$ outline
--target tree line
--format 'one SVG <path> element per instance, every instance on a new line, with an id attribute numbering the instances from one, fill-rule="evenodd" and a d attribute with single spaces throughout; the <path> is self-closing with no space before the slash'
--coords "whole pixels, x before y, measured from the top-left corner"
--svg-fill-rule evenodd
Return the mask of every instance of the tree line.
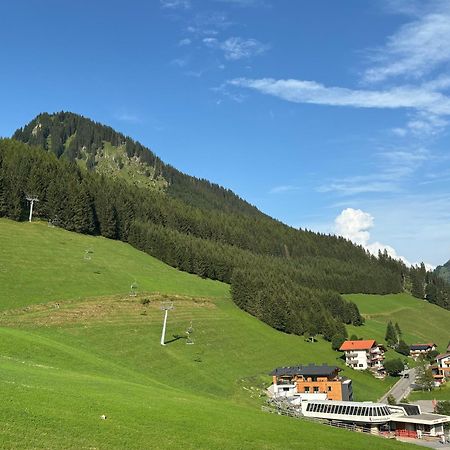
<path id="1" fill-rule="evenodd" d="M 338 292 L 388 293 L 402 291 L 406 268 L 388 258 L 373 258 L 362 249 L 341 238 L 292 229 L 262 214 L 258 216 L 206 209 L 190 205 L 167 194 L 133 186 L 121 180 L 106 178 L 95 173 L 83 170 L 75 162 L 13 140 L 0 140 L 0 216 L 23 221 L 27 216 L 26 192 L 38 196 L 40 201 L 35 211 L 37 217 L 49 219 L 63 228 L 80 233 L 99 234 L 109 238 L 122 240 L 183 271 L 230 283 L 233 300 L 238 306 L 278 329 L 296 334 L 319 333 L 329 340 L 335 335 L 345 335 L 345 323 L 362 324 L 362 319 L 356 305 L 343 299 Z"/>

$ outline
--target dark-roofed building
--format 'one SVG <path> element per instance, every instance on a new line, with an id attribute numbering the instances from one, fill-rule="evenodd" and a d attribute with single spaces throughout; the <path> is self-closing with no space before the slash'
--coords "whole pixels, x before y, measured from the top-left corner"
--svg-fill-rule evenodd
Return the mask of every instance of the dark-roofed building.
<path id="1" fill-rule="evenodd" d="M 413 359 L 417 359 L 419 356 L 423 356 L 427 354 L 432 351 L 436 350 L 436 344 L 432 343 L 421 343 L 419 344 L 414 344 L 410 346 L 410 355 Z"/>
<path id="2" fill-rule="evenodd" d="M 351 400 L 353 396 L 351 380 L 345 377 L 339 377 L 340 368 L 336 366 L 330 366 L 326 364 L 318 365 L 310 364 L 287 367 L 280 367 L 273 370 L 270 374 L 273 378 L 273 383 L 271 389 L 275 397 L 282 397 L 280 396 L 292 397 L 297 396 L 305 399 L 310 398 L 334 400 Z"/>

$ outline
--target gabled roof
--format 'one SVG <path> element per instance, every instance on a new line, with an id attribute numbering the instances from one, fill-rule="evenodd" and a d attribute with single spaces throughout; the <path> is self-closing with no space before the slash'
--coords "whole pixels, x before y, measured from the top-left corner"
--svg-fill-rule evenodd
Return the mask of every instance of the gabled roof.
<path id="1" fill-rule="evenodd" d="M 410 350 L 426 350 L 433 347 L 434 346 L 436 346 L 436 344 L 432 343 L 426 343 L 422 344 L 413 344 L 410 346 Z"/>
<path id="2" fill-rule="evenodd" d="M 329 376 L 333 375 L 337 371 L 342 370 L 336 366 L 330 366 L 326 364 L 318 365 L 310 364 L 308 365 L 301 365 L 290 367 L 282 367 L 274 369 L 269 375 L 276 376 L 292 376 L 296 375 L 311 376 Z"/>
<path id="3" fill-rule="evenodd" d="M 354 350 L 367 350 L 375 346 L 376 345 L 376 341 L 372 339 L 373 340 L 353 340 L 345 341 L 341 346 L 339 350 L 343 351 Z"/>
<path id="4" fill-rule="evenodd" d="M 448 357 L 450 357 L 450 352 L 445 353 L 441 354 L 440 354 L 436 356 L 436 360 L 438 360 Z"/>

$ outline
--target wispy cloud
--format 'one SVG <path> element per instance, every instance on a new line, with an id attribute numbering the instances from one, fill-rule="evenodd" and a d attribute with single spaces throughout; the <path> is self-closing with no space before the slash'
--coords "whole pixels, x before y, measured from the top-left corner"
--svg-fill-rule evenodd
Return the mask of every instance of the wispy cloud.
<path id="1" fill-rule="evenodd" d="M 264 0 L 213 0 L 218 3 L 222 3 L 234 5 L 241 7 L 246 7 L 267 6 L 268 2 Z"/>
<path id="2" fill-rule="evenodd" d="M 353 196 L 362 194 L 385 193 L 398 193 L 402 191 L 404 183 L 410 180 L 413 175 L 427 162 L 435 157 L 426 149 L 419 148 L 415 150 L 393 149 L 381 151 L 375 154 L 379 162 L 369 174 L 353 176 L 333 180 L 323 184 L 317 188 L 317 192 L 328 193 L 333 193 L 342 196 Z"/>
<path id="3" fill-rule="evenodd" d="M 189 61 L 189 59 L 188 57 L 184 57 L 182 58 L 176 58 L 169 62 L 171 63 L 169 64 L 182 68 L 186 67 Z"/>
<path id="4" fill-rule="evenodd" d="M 255 39 L 246 39 L 239 37 L 230 37 L 224 41 L 220 41 L 216 38 L 208 37 L 203 39 L 203 43 L 210 48 L 219 49 L 223 51 L 225 59 L 233 61 L 252 57 L 263 53 L 268 50 L 269 46 L 260 42 Z"/>
<path id="5" fill-rule="evenodd" d="M 389 78 L 402 76 L 411 79 L 418 79 L 425 75 L 430 73 L 439 66 L 450 61 L 450 23 L 450 3 L 435 2 L 436 10 L 427 13 L 415 20 L 404 25 L 394 34 L 388 38 L 386 45 L 373 51 L 370 59 L 371 67 L 364 72 L 364 80 L 368 82 L 380 82 Z"/>
<path id="6" fill-rule="evenodd" d="M 185 39 L 181 39 L 178 43 L 179 46 L 187 46 L 191 44 L 192 42 L 193 41 L 189 38 L 183 38 Z"/>
<path id="7" fill-rule="evenodd" d="M 276 186 L 271 189 L 270 188 L 269 194 L 278 194 L 296 191 L 300 190 L 300 187 L 292 185 L 279 185 L 281 186 Z"/>
<path id="8" fill-rule="evenodd" d="M 191 8 L 191 4 L 190 0 L 160 0 L 160 4 L 162 8 L 169 9 L 189 9 Z"/>
<path id="9" fill-rule="evenodd" d="M 445 115 L 450 114 L 450 98 L 440 92 L 434 91 L 425 86 L 403 86 L 382 90 L 364 90 L 339 87 L 328 87 L 314 81 L 290 79 L 282 79 L 278 80 L 271 78 L 256 79 L 238 78 L 229 81 L 229 85 L 253 89 L 262 93 L 275 96 L 291 102 L 362 108 L 373 108 L 392 109 L 403 108 L 431 112 L 437 115 Z"/>
<path id="10" fill-rule="evenodd" d="M 126 113 L 128 112 L 124 112 L 120 113 L 116 113 L 114 116 L 115 119 L 120 121 L 132 123 L 142 123 L 143 121 L 141 117 L 136 114 Z"/>

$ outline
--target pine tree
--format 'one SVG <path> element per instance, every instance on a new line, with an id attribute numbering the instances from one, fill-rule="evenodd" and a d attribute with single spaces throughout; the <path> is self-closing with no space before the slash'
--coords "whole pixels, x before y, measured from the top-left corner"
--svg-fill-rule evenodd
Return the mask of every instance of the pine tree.
<path id="1" fill-rule="evenodd" d="M 391 320 L 387 325 L 386 333 L 385 335 L 385 339 L 387 346 L 391 347 L 395 347 L 397 345 L 398 339 L 397 341 L 397 336 L 394 325 L 393 325 Z"/>

